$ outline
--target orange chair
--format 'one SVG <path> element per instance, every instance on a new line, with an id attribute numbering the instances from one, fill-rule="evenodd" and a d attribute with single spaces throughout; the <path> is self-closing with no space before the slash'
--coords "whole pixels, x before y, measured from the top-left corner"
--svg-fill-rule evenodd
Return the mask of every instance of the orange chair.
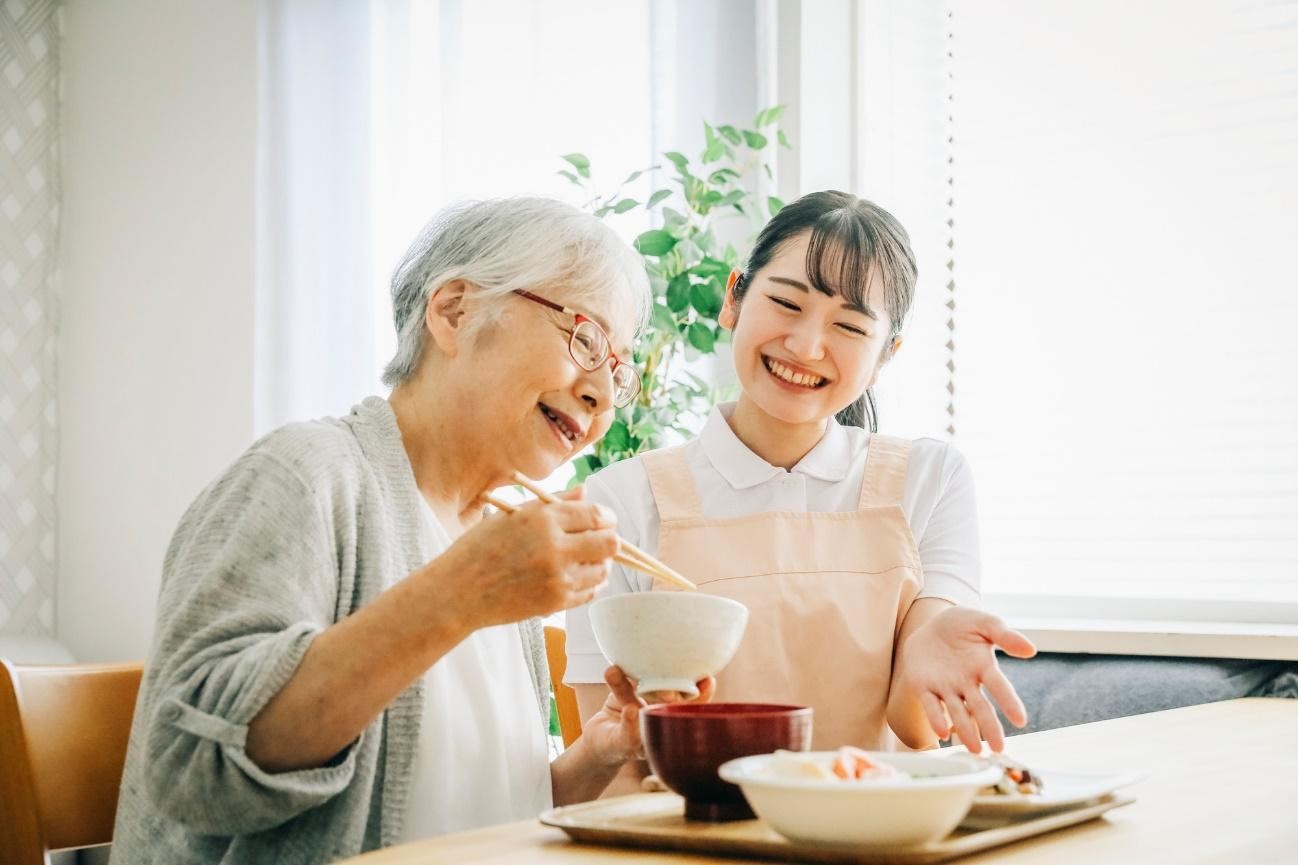
<path id="1" fill-rule="evenodd" d="M 122 772 L 134 709 L 143 669 L 142 663 L 23 666 L 0 660 L 0 804 L 0 865 L 44 865 L 48 851 L 105 844 L 111 842 Z"/>
<path id="2" fill-rule="evenodd" d="M 581 721 L 576 696 L 574 690 L 562 682 L 566 669 L 566 630 L 553 626 L 546 626 L 544 630 L 547 658 L 550 675 L 554 690 L 561 732 L 565 747 L 571 746 L 581 734 Z"/>

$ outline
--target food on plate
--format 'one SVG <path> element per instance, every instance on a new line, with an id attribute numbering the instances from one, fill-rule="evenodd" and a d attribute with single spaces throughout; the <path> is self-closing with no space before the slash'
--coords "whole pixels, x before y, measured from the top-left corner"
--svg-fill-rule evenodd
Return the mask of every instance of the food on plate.
<path id="1" fill-rule="evenodd" d="M 840 747 L 831 764 L 827 765 L 823 760 L 804 753 L 789 751 L 776 751 L 770 765 L 772 773 L 779 777 L 794 778 L 806 778 L 822 780 L 862 781 L 890 779 L 909 779 L 911 775 L 872 758 L 866 751 L 849 746 Z"/>
<path id="2" fill-rule="evenodd" d="M 1035 795 L 1041 792 L 1043 785 L 1040 777 L 1021 764 L 1009 759 L 1003 755 L 996 755 L 991 762 L 1003 769 L 1003 774 L 997 782 L 980 790 L 978 795 Z"/>

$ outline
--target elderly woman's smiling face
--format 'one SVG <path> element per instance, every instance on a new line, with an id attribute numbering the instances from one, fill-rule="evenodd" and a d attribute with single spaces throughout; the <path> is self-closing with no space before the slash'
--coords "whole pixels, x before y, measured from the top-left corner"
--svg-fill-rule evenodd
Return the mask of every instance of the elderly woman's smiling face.
<path id="1" fill-rule="evenodd" d="M 545 477 L 605 434 L 612 422 L 615 405 L 614 366 L 620 361 L 630 362 L 635 324 L 634 305 L 625 286 L 614 286 L 593 296 L 570 298 L 561 286 L 538 287 L 530 298 L 518 293 L 479 300 L 472 285 L 459 282 L 448 284 L 429 305 L 430 334 L 441 348 L 463 403 L 465 421 L 474 424 L 481 440 L 513 467 L 532 477 Z M 592 371 L 582 368 L 569 348 L 577 322 L 574 312 L 593 322 L 607 335 L 611 356 Z M 555 310 L 542 300 L 570 310 Z M 456 307 L 464 316 L 456 320 Z"/>

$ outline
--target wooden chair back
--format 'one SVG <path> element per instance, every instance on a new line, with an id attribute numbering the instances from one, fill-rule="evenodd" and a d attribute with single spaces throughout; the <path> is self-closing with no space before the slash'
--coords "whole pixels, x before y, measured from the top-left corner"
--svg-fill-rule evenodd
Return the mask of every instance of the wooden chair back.
<path id="1" fill-rule="evenodd" d="M 17 665 L 0 658 L 0 810 L 0 864 L 7 865 L 43 865 L 48 851 L 110 843 L 126 751 L 143 664 Z"/>
<path id="2" fill-rule="evenodd" d="M 571 746 L 581 734 L 581 723 L 577 700 L 574 690 L 562 682 L 566 669 L 566 630 L 555 626 L 544 627 L 546 649 L 549 671 L 554 690 L 561 732 L 565 747 Z"/>

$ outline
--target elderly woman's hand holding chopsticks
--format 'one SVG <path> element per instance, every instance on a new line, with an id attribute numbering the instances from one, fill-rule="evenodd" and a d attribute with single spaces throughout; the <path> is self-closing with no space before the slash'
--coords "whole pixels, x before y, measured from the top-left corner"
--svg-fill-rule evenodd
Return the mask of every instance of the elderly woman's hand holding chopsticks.
<path id="1" fill-rule="evenodd" d="M 618 548 L 614 516 L 602 506 L 582 500 L 579 488 L 550 503 L 535 501 L 518 506 L 510 513 L 488 515 L 476 529 L 463 535 L 444 553 L 456 566 L 446 569 L 463 588 L 455 596 L 468 607 L 464 612 L 467 623 L 476 628 L 543 616 L 592 600 L 609 575 L 610 561 Z"/>

